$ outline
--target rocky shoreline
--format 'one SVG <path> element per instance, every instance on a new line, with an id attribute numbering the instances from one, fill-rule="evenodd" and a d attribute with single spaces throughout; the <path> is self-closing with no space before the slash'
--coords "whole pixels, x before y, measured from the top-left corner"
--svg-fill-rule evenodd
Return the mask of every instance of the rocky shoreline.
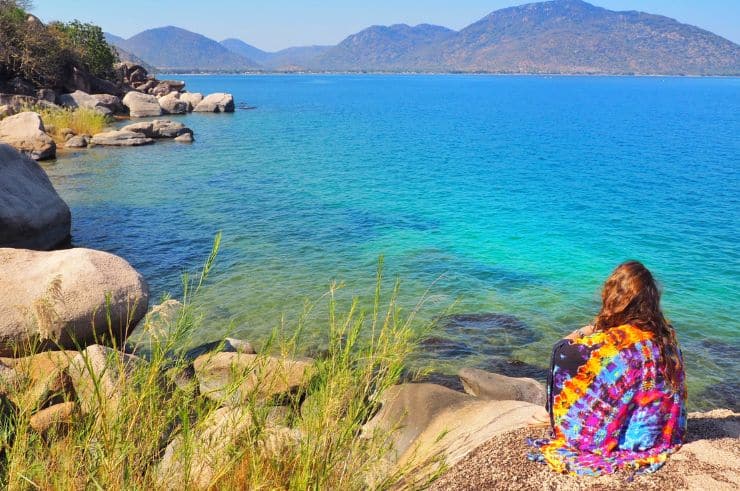
<path id="1" fill-rule="evenodd" d="M 185 91 L 185 82 L 170 80 L 159 80 L 152 76 L 141 66 L 130 63 L 119 63 L 116 67 L 116 82 L 97 79 L 78 71 L 65 87 L 74 90 L 58 94 L 53 88 L 36 88 L 25 80 L 13 79 L 1 86 L 14 91 L 10 93 L 0 92 L 0 142 L 9 144 L 35 160 L 54 159 L 57 152 L 57 144 L 50 134 L 57 130 L 64 140 L 63 148 L 76 150 L 92 146 L 135 146 L 153 144 L 157 139 L 170 138 L 182 143 L 194 142 L 193 131 L 180 123 L 159 119 L 152 121 L 153 129 L 145 123 L 132 124 L 120 129 L 113 129 L 95 134 L 77 134 L 72 128 L 54 128 L 44 122 L 40 114 L 28 109 L 37 107 L 47 110 L 84 108 L 115 119 L 157 118 L 167 115 L 184 115 L 192 112 L 211 113 L 229 113 L 235 110 L 234 97 L 227 93 L 205 94 Z"/>

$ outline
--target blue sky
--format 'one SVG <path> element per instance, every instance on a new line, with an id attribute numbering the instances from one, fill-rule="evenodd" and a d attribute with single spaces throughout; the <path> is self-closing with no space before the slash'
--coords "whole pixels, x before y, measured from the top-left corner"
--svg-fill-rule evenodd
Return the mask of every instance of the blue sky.
<path id="1" fill-rule="evenodd" d="M 44 21 L 77 19 L 98 24 L 106 31 L 125 37 L 129 37 L 145 29 L 167 25 L 175 25 L 220 40 L 230 37 L 237 37 L 264 50 L 276 50 L 291 46 L 318 44 L 336 44 L 348 35 L 374 24 L 405 23 L 409 24 L 430 23 L 460 29 L 496 9 L 530 2 L 523 0 L 291 0 L 209 0 L 128 0 L 124 2 L 100 0 L 34 0 L 34 13 Z M 593 4 L 614 10 L 639 10 L 669 16 L 714 32 L 740 44 L 740 0 L 591 0 Z"/>

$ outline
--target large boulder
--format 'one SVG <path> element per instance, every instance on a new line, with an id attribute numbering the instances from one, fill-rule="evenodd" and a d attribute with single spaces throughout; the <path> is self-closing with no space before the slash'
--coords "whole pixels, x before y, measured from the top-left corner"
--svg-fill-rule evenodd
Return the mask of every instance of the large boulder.
<path id="1" fill-rule="evenodd" d="M 180 100 L 185 102 L 189 104 L 188 112 L 193 111 L 194 107 L 196 107 L 203 99 L 203 95 L 200 93 L 195 93 L 185 92 L 180 94 Z"/>
<path id="2" fill-rule="evenodd" d="M 36 160 L 41 160 L 55 157 L 56 149 L 56 145 L 53 139 L 46 132 L 41 118 L 38 113 L 26 111 L 6 118 L 0 121 L 0 142 L 6 143 L 12 146 Z"/>
<path id="3" fill-rule="evenodd" d="M 185 82 L 183 81 L 163 80 L 165 81 L 159 81 L 156 87 L 151 90 L 151 93 L 156 96 L 162 96 L 168 94 L 172 92 L 179 92 L 185 88 Z"/>
<path id="4" fill-rule="evenodd" d="M 215 113 L 234 112 L 235 108 L 234 100 L 232 94 L 222 93 L 215 93 L 207 96 L 199 103 L 193 109 L 194 112 L 210 112 Z"/>
<path id="5" fill-rule="evenodd" d="M 157 120 L 134 123 L 124 126 L 121 131 L 138 133 L 149 138 L 176 138 L 183 135 L 188 134 L 192 135 L 192 130 L 188 128 L 182 123 L 157 119 Z"/>
<path id="6" fill-rule="evenodd" d="M 162 109 L 156 97 L 152 95 L 146 94 L 136 91 L 129 91 L 124 97 L 122 101 L 123 105 L 129 109 L 130 116 L 136 118 L 142 117 L 159 116 L 162 114 Z"/>
<path id="7" fill-rule="evenodd" d="M 0 144 L 0 247 L 19 247 L 33 249 L 51 249 L 69 240 L 71 226 L 71 215 L 68 206 L 58 195 L 45 172 L 37 163 L 6 144 Z"/>
<path id="8" fill-rule="evenodd" d="M 57 102 L 64 107 L 73 108 L 84 108 L 98 111 L 106 115 L 110 115 L 113 111 L 104 104 L 96 97 L 80 90 L 67 94 L 62 94 L 57 97 Z M 106 96 L 109 97 L 116 97 L 114 96 Z"/>
<path id="9" fill-rule="evenodd" d="M 63 88 L 68 92 L 73 92 L 79 90 L 88 93 L 92 92 L 93 79 L 94 77 L 87 72 L 76 67 L 72 67 L 63 83 Z"/>
<path id="10" fill-rule="evenodd" d="M 154 143 L 154 140 L 145 136 L 141 133 L 121 130 L 116 130 L 112 131 L 99 133 L 93 136 L 89 143 L 93 145 L 110 146 L 139 146 Z"/>
<path id="11" fill-rule="evenodd" d="M 434 470 L 437 464 L 453 465 L 479 446 L 494 436 L 526 425 L 541 407 L 523 401 L 485 401 L 438 385 L 424 383 L 420 384 L 407 384 L 391 387 L 381 397 L 381 409 L 363 428 L 363 435 L 389 438 L 389 451 L 378 465 L 378 477 L 392 474 L 394 470 L 403 469 L 412 470 L 415 478 L 422 479 Z"/>
<path id="12" fill-rule="evenodd" d="M 159 98 L 158 100 L 164 114 L 185 114 L 189 111 L 189 106 L 188 102 L 180 100 L 178 92 L 172 92 Z"/>
<path id="13" fill-rule="evenodd" d="M 520 378 L 510 377 L 473 368 L 463 368 L 458 374 L 466 393 L 482 399 L 493 400 L 511 400 L 524 401 L 543 406 L 546 400 L 546 389 L 544 385 L 531 378 Z"/>
<path id="14" fill-rule="evenodd" d="M 253 396 L 268 398 L 285 394 L 306 385 L 315 371 L 313 359 L 283 359 L 275 357 L 235 352 L 207 353 L 197 358 L 193 363 L 201 394 L 226 405 L 236 405 Z"/>
<path id="15" fill-rule="evenodd" d="M 107 340 L 112 336 L 120 344 L 146 313 L 149 293 L 147 285 L 142 276 L 123 259 L 105 252 L 79 248 L 47 252 L 2 248 L 0 252 L 0 311 L 0 356 L 17 356 L 27 353 L 34 345 L 39 349 L 54 347 L 73 348 Z"/>
<path id="16" fill-rule="evenodd" d="M 110 94 L 93 94 L 90 96 L 97 101 L 97 108 L 104 108 L 108 110 L 114 114 L 119 114 L 124 112 L 124 108 L 120 98 L 114 95 Z"/>

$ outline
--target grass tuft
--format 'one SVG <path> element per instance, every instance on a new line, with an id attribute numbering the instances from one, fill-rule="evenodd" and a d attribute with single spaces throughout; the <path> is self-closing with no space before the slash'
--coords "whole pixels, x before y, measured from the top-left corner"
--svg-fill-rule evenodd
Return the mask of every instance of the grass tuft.
<path id="1" fill-rule="evenodd" d="M 110 125 L 112 121 L 111 117 L 103 114 L 96 110 L 82 107 L 72 108 L 61 108 L 42 107 L 38 108 L 30 109 L 40 114 L 45 127 L 55 141 L 62 144 L 65 140 L 65 135 L 61 133 L 62 130 L 71 129 L 75 135 L 92 135 L 102 132 Z"/>

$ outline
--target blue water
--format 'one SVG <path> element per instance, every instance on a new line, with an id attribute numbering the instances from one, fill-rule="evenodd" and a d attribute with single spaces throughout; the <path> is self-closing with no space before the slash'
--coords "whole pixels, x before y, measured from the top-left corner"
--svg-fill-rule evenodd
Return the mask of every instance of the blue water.
<path id="1" fill-rule="evenodd" d="M 111 251 L 126 258 L 146 276 L 156 296 L 180 290 L 180 273 L 202 265 L 216 230 L 223 230 L 224 242 L 215 273 L 202 298 L 206 316 L 200 337 L 208 341 L 232 329 L 236 335 L 259 341 L 284 318 L 288 326 L 302 310 L 305 299 L 317 299 L 334 279 L 345 281 L 347 294 L 371 293 L 378 256 L 384 254 L 386 275 L 402 279 L 402 302 L 408 310 L 430 288 L 422 317 L 431 318 L 452 307 L 422 356 L 445 375 L 467 364 L 516 373 L 518 366 L 540 376 L 555 338 L 591 320 L 598 307 L 598 288 L 618 262 L 635 257 L 652 269 L 665 289 L 663 308 L 678 330 L 687 361 L 693 407 L 738 406 L 740 251 L 740 79 L 445 76 L 199 76 L 185 77 L 190 91 L 231 91 L 239 104 L 257 107 L 227 115 L 194 114 L 177 118 L 195 130 L 195 145 L 166 142 L 135 149 L 90 149 L 46 166 L 57 189 L 72 208 L 74 244 Z M 312 327 L 319 330 L 321 313 Z"/>

